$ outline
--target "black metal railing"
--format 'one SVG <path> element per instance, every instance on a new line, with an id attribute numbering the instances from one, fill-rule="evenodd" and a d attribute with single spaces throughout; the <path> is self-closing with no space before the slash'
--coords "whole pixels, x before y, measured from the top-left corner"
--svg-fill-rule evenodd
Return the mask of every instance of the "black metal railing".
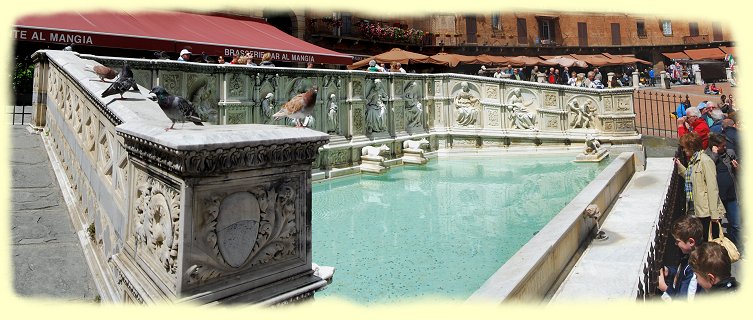
<path id="1" fill-rule="evenodd" d="M 684 179 L 679 175 L 676 166 L 673 171 L 665 200 L 656 226 L 655 237 L 651 245 L 651 248 L 644 264 L 644 270 L 638 285 L 637 296 L 637 300 L 650 300 L 660 294 L 658 287 L 658 281 L 659 269 L 665 265 L 674 265 L 679 261 L 680 255 L 679 249 L 675 246 L 671 233 L 672 223 L 685 213 L 685 195 L 683 191 Z"/>
<path id="2" fill-rule="evenodd" d="M 635 91 L 633 95 L 634 108 L 636 113 L 636 127 L 641 134 L 646 135 L 669 138 L 677 138 L 676 121 L 676 117 L 673 113 L 683 98 L 679 95 L 671 94 L 660 92 L 642 91 Z"/>
<path id="3" fill-rule="evenodd" d="M 14 125 L 23 125 L 31 121 L 31 115 L 32 106 L 28 105 L 16 105 L 14 106 L 10 106 L 10 112 L 7 113 L 11 116 L 11 123 Z"/>

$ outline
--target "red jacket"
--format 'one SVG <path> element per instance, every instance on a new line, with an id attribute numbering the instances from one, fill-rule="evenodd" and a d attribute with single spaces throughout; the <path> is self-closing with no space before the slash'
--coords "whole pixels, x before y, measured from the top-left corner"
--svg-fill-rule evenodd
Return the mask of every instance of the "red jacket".
<path id="1" fill-rule="evenodd" d="M 710 130 L 706 122 L 702 117 L 698 117 L 691 125 L 692 131 L 696 133 L 701 137 L 702 141 L 704 151 L 708 146 L 708 139 Z M 678 136 L 682 136 L 690 132 L 685 126 L 680 126 L 678 129 Z"/>

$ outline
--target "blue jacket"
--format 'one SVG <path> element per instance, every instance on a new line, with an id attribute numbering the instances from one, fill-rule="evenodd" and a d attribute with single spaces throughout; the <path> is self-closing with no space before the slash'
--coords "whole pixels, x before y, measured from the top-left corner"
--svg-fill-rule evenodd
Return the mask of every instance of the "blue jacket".
<path id="1" fill-rule="evenodd" d="M 702 291 L 702 287 L 698 284 L 694 273 L 691 266 L 688 263 L 688 255 L 684 255 L 680 260 L 680 263 L 678 267 L 668 267 L 668 274 L 665 279 L 665 281 L 668 287 L 666 293 L 673 299 L 690 300 L 697 294 Z"/>

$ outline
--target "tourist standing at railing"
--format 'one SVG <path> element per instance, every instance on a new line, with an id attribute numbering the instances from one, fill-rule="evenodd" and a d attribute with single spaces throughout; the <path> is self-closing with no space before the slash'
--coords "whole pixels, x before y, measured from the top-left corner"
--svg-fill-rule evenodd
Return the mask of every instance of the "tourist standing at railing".
<path id="1" fill-rule="evenodd" d="M 738 163 L 735 151 L 726 149 L 726 139 L 724 135 L 717 133 L 711 133 L 709 139 L 709 147 L 705 151 L 708 156 L 713 160 L 716 166 L 716 175 L 719 192 L 719 196 L 724 206 L 728 223 L 726 230 L 730 239 L 737 247 L 740 252 L 742 252 L 742 242 L 740 237 L 741 221 L 739 213 L 737 179 Z"/>
<path id="2" fill-rule="evenodd" d="M 661 298 L 666 301 L 678 300 L 680 301 L 685 300 L 689 301 L 693 300 L 696 294 L 701 291 L 696 279 L 694 272 L 688 261 L 690 253 L 699 245 L 703 243 L 703 226 L 699 219 L 687 215 L 679 218 L 673 223 L 671 234 L 674 239 L 677 246 L 683 254 L 677 266 L 664 266 L 659 271 L 657 288 L 663 292 Z"/>
<path id="3" fill-rule="evenodd" d="M 538 75 L 539 71 L 538 66 L 533 66 L 532 70 L 530 74 L 529 81 L 533 82 L 537 82 L 538 80 Z"/>
<path id="4" fill-rule="evenodd" d="M 185 49 L 182 49 L 177 60 L 178 61 L 190 61 L 191 54 L 192 54 L 189 50 Z"/>
<path id="5" fill-rule="evenodd" d="M 567 85 L 574 86 L 576 86 L 577 77 L 577 73 L 574 71 L 572 71 L 569 78 L 568 79 Z"/>
<path id="6" fill-rule="evenodd" d="M 367 69 L 367 71 L 372 72 L 378 72 L 380 71 L 378 66 L 377 65 L 375 60 L 370 60 L 369 62 L 369 66 Z"/>
<path id="7" fill-rule="evenodd" d="M 594 80 L 597 80 L 601 82 L 602 83 L 604 83 L 603 78 L 601 72 L 600 72 L 598 67 L 595 67 L 593 71 L 594 73 Z"/>
<path id="8" fill-rule="evenodd" d="M 714 162 L 704 151 L 701 138 L 697 133 L 691 132 L 680 137 L 679 143 L 687 157 L 689 158 L 687 167 L 682 164 L 678 158 L 674 159 L 679 174 L 684 177 L 685 181 L 686 207 L 686 213 L 698 217 L 704 228 L 703 238 L 705 242 L 711 228 L 712 239 L 719 237 L 718 223 L 725 215 L 726 211 L 720 198 L 716 175 L 716 166 Z"/>
<path id="9" fill-rule="evenodd" d="M 513 74 L 511 78 L 511 79 L 518 80 L 522 80 L 522 77 L 519 70 L 521 70 L 518 68 L 514 68 L 513 70 Z"/>
<path id="10" fill-rule="evenodd" d="M 686 109 L 686 116 L 677 119 L 678 131 L 678 136 L 681 137 L 691 132 L 696 132 L 702 141 L 702 149 L 708 148 L 708 135 L 710 131 L 707 122 L 702 118 L 698 107 L 691 107 Z"/>
<path id="11" fill-rule="evenodd" d="M 650 86 L 655 86 L 655 72 L 653 68 L 650 68 L 648 72 L 649 82 Z"/>
<path id="12" fill-rule="evenodd" d="M 570 85 L 570 83 L 571 75 L 568 67 L 564 67 L 563 70 L 561 78 L 559 83 L 565 85 Z"/>
<path id="13" fill-rule="evenodd" d="M 694 270 L 694 273 L 699 284 L 707 293 L 733 293 L 738 289 L 739 285 L 738 281 L 732 275 L 731 261 L 727 252 L 719 243 L 710 242 L 698 246 L 691 254 L 689 258 L 689 263 Z M 717 312 L 722 312 L 722 310 L 717 310 Z"/>
<path id="14" fill-rule="evenodd" d="M 268 67 L 275 67 L 275 66 L 272 62 L 272 58 L 270 53 L 268 52 L 267 52 L 263 54 L 261 64 L 260 62 L 259 66 Z"/>
<path id="15" fill-rule="evenodd" d="M 736 112 L 732 112 L 727 115 L 727 118 L 722 121 L 722 133 L 725 135 L 727 143 L 727 149 L 733 149 L 739 157 L 743 153 L 740 149 L 738 137 L 737 119 Z"/>

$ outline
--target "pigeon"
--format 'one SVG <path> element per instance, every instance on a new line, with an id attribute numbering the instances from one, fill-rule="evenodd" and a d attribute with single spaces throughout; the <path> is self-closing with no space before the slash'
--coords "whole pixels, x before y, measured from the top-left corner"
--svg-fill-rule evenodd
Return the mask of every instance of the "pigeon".
<path id="1" fill-rule="evenodd" d="M 155 51 L 154 54 L 155 58 L 163 60 L 170 60 L 170 59 L 169 55 L 164 52 L 166 51 Z"/>
<path id="2" fill-rule="evenodd" d="M 172 121 L 172 125 L 164 130 L 167 131 L 173 129 L 175 122 L 178 121 L 182 122 L 189 121 L 199 126 L 203 126 L 202 120 L 199 117 L 192 103 L 182 97 L 171 95 L 162 86 L 154 86 L 150 92 L 155 94 L 155 98 L 160 107 L 167 116 Z"/>
<path id="3" fill-rule="evenodd" d="M 102 94 L 102 98 L 112 95 L 116 94 L 120 94 L 122 100 L 123 98 L 123 94 L 133 88 L 133 89 L 138 91 L 138 86 L 133 77 L 133 73 L 127 63 L 128 62 L 124 62 L 123 70 L 121 70 L 120 75 Z"/>
<path id="4" fill-rule="evenodd" d="M 95 73 L 99 77 L 102 82 L 109 82 L 104 80 L 106 79 L 112 80 L 119 74 L 114 69 L 101 65 L 92 66 L 90 65 L 86 65 L 85 69 L 88 71 Z"/>
<path id="5" fill-rule="evenodd" d="M 284 104 L 278 112 L 273 115 L 274 119 L 278 120 L 283 117 L 287 117 L 296 120 L 296 127 L 303 127 L 299 121 L 312 114 L 315 106 L 316 98 L 318 91 L 318 86 L 312 86 L 308 91 L 299 94 L 295 96 L 289 101 Z"/>
<path id="6" fill-rule="evenodd" d="M 72 42 L 71 44 L 63 48 L 62 51 L 73 51 L 74 44 Z"/>

